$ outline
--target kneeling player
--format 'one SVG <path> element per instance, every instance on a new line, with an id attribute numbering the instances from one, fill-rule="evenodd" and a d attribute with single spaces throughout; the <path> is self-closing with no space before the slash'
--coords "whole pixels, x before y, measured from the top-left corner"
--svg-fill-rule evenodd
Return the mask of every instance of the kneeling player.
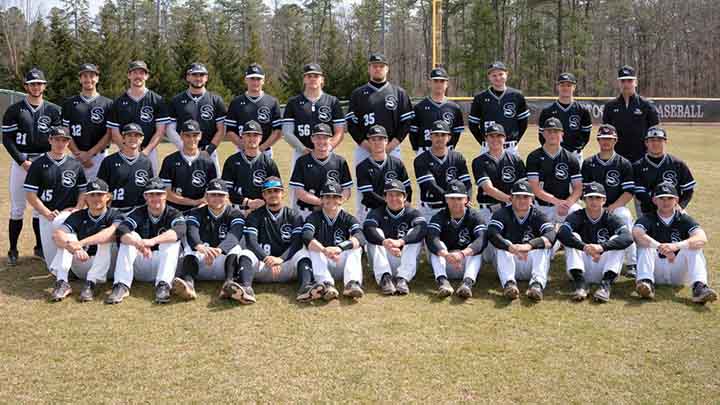
<path id="1" fill-rule="evenodd" d="M 364 223 L 363 227 L 364 235 L 368 243 L 368 254 L 375 278 L 383 294 L 390 295 L 397 293 L 404 296 L 409 293 L 408 282 L 412 280 L 416 273 L 418 258 L 426 232 L 427 221 L 423 218 L 418 210 L 405 206 L 406 198 L 406 189 L 404 183 L 398 180 L 392 180 L 385 184 L 385 205 L 371 210 Z"/>
<path id="2" fill-rule="evenodd" d="M 130 288 L 134 279 L 155 283 L 155 302 L 166 303 L 170 300 L 170 285 L 175 275 L 182 240 L 186 232 L 186 222 L 180 211 L 168 205 L 166 201 L 167 196 L 164 182 L 156 177 L 147 183 L 144 193 L 147 205 L 139 207 L 129 213 L 119 225 L 116 233 L 120 242 L 112 292 L 106 299 L 106 304 L 117 304 L 129 295 Z"/>
<path id="3" fill-rule="evenodd" d="M 115 233 L 117 225 L 124 219 L 118 210 L 106 208 L 111 198 L 108 185 L 102 180 L 98 179 L 88 183 L 85 200 L 89 208 L 74 212 L 64 221 L 63 226 L 56 230 L 52 236 L 58 249 L 49 267 L 50 271 L 56 276 L 56 284 L 51 296 L 51 301 L 60 301 L 72 293 L 68 278 L 70 270 L 85 282 L 79 297 L 81 302 L 93 301 L 96 283 L 104 283 L 114 262 L 117 249 Z"/>
<path id="4" fill-rule="evenodd" d="M 511 205 L 502 208 L 494 213 L 488 227 L 488 239 L 496 247 L 496 265 L 501 284 L 504 289 L 504 295 L 511 300 L 518 298 L 519 294 L 516 280 L 531 280 L 526 294 L 531 300 L 540 301 L 543 297 L 543 290 L 546 285 L 550 262 L 551 247 L 554 242 L 556 233 L 553 225 L 541 211 L 532 205 L 534 196 L 527 181 L 522 180 L 515 183 L 511 190 Z"/>
<path id="5" fill-rule="evenodd" d="M 693 290 L 692 301 L 703 304 L 717 300 L 717 293 L 707 286 L 707 264 L 702 249 L 707 242 L 707 236 L 701 227 L 693 218 L 679 210 L 679 198 L 677 190 L 672 183 L 664 182 L 655 187 L 652 203 L 659 208 L 654 212 L 644 215 L 636 221 L 632 233 L 638 248 L 637 282 L 636 289 L 642 298 L 654 298 L 655 284 L 685 285 L 690 284 Z"/>
<path id="6" fill-rule="evenodd" d="M 434 275 L 438 285 L 438 296 L 442 298 L 451 295 L 454 291 L 447 278 L 464 280 L 456 292 L 461 298 L 468 298 L 472 296 L 472 288 L 475 283 L 482 264 L 482 252 L 486 243 L 485 232 L 486 228 L 481 219 L 478 211 L 472 208 L 467 207 L 468 199 L 468 191 L 464 183 L 458 180 L 454 180 L 449 183 L 445 196 L 447 207 L 433 216 L 429 223 L 426 241 L 430 254 L 430 259 Z"/>
<path id="7" fill-rule="evenodd" d="M 224 181 L 220 179 L 213 179 L 208 183 L 205 195 L 207 205 L 188 211 L 185 216 L 187 241 L 187 246 L 192 250 L 184 255 L 181 266 L 173 280 L 173 293 L 187 300 L 195 299 L 197 295 L 194 286 L 195 279 L 206 280 L 226 280 L 226 288 L 237 272 L 238 255 L 241 249 L 240 244 L 243 234 L 245 221 L 240 210 L 230 206 L 227 189 Z M 222 289 L 221 296 L 225 296 L 227 288 Z"/>
<path id="8" fill-rule="evenodd" d="M 365 294 L 361 288 L 362 276 L 362 266 L 361 259 L 362 251 L 365 241 L 361 228 L 356 218 L 342 209 L 343 191 L 339 183 L 333 180 L 327 180 L 321 191 L 321 198 L 322 210 L 313 212 L 307 219 L 303 227 L 302 239 L 309 251 L 315 279 L 318 283 L 324 283 L 323 299 L 328 300 L 336 299 L 339 294 L 334 285 L 334 278 L 342 277 L 345 287 L 342 295 L 354 298 L 360 298 Z"/>
<path id="9" fill-rule="evenodd" d="M 623 250 L 632 244 L 632 238 L 630 232 L 623 219 L 604 208 L 607 199 L 605 188 L 596 181 L 585 185 L 584 198 L 586 208 L 574 212 L 568 216 L 558 231 L 558 240 L 565 246 L 566 266 L 567 271 L 574 283 L 573 301 L 583 301 L 587 296 L 587 282 L 601 284 L 593 295 L 594 299 L 599 302 L 607 302 L 610 298 L 611 285 L 618 275 L 622 267 L 624 254 Z"/>

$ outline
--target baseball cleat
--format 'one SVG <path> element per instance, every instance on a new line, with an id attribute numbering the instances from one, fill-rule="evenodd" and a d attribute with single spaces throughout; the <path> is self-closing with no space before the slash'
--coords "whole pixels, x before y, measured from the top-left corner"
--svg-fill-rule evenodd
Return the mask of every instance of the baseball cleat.
<path id="1" fill-rule="evenodd" d="M 636 265 L 626 265 L 626 268 L 624 274 L 627 278 L 635 279 L 637 275 L 637 270 Z"/>
<path id="2" fill-rule="evenodd" d="M 511 300 L 514 300 L 518 298 L 520 293 L 518 288 L 515 282 L 511 280 L 511 281 L 506 282 L 505 286 L 504 287 L 503 295 L 507 298 Z"/>
<path id="3" fill-rule="evenodd" d="M 164 304 L 169 302 L 171 294 L 171 288 L 166 282 L 162 281 L 158 283 L 155 289 L 155 302 L 159 304 Z"/>
<path id="4" fill-rule="evenodd" d="M 339 293 L 337 289 L 333 285 L 328 282 L 324 284 L 324 291 L 323 296 L 322 298 L 326 301 L 330 301 L 339 297 Z"/>
<path id="5" fill-rule="evenodd" d="M 603 280 L 598 288 L 593 295 L 593 299 L 597 302 L 605 303 L 609 301 L 611 292 L 611 286 L 609 282 Z"/>
<path id="6" fill-rule="evenodd" d="M 129 288 L 125 285 L 121 283 L 117 283 L 113 285 L 111 293 L 105 300 L 105 304 L 117 304 L 122 302 L 124 298 L 128 297 L 130 295 Z"/>
<path id="7" fill-rule="evenodd" d="M 56 302 L 61 301 L 72 293 L 72 289 L 69 283 L 63 280 L 59 280 L 55 282 L 55 286 L 51 294 L 51 301 Z"/>
<path id="8" fill-rule="evenodd" d="M 234 289 L 231 284 L 238 284 L 231 280 L 226 280 L 223 284 L 219 292 L 218 297 L 219 299 L 231 298 Z"/>
<path id="9" fill-rule="evenodd" d="M 79 295 L 79 302 L 89 302 L 94 300 L 95 283 L 91 281 L 85 281 Z"/>
<path id="10" fill-rule="evenodd" d="M 474 284 L 472 280 L 468 278 L 466 278 L 460 286 L 455 292 L 455 293 L 458 297 L 466 299 L 472 297 L 472 288 L 473 284 Z"/>
<path id="11" fill-rule="evenodd" d="M 298 291 L 298 292 L 296 296 L 296 301 L 301 302 L 307 302 L 311 301 L 311 293 L 313 286 L 310 284 L 309 284 L 302 286 Z"/>
<path id="12" fill-rule="evenodd" d="M 655 296 L 653 283 L 649 280 L 639 280 L 636 285 L 636 290 L 638 294 L 639 294 L 641 298 L 650 299 L 654 299 Z"/>
<path id="13" fill-rule="evenodd" d="M 582 301 L 586 299 L 588 295 L 587 284 L 583 281 L 575 281 L 574 284 L 574 288 L 575 288 L 572 295 L 572 300 L 578 302 Z"/>
<path id="14" fill-rule="evenodd" d="M 389 273 L 386 273 L 381 276 L 380 286 L 382 294 L 387 295 L 391 295 L 395 294 L 397 290 L 395 286 Z"/>
<path id="15" fill-rule="evenodd" d="M 453 294 L 454 290 L 447 279 L 448 278 L 442 277 L 441 277 L 437 279 L 438 287 L 437 296 L 440 298 L 445 298 Z"/>
<path id="16" fill-rule="evenodd" d="M 197 294 L 192 283 L 178 277 L 174 277 L 172 284 L 172 294 L 176 295 L 183 299 L 187 301 L 197 299 Z"/>
<path id="17" fill-rule="evenodd" d="M 344 296 L 356 299 L 362 298 L 365 295 L 358 281 L 350 281 L 345 287 L 343 294 Z"/>
<path id="18" fill-rule="evenodd" d="M 252 287 L 245 286 L 241 286 L 243 293 L 239 300 L 240 304 L 248 305 L 256 303 L 256 297 L 254 291 Z"/>
<path id="19" fill-rule="evenodd" d="M 542 287 L 539 283 L 535 282 L 531 283 L 531 284 L 526 292 L 527 297 L 536 302 L 541 301 L 543 298 L 543 294 Z"/>
<path id="20" fill-rule="evenodd" d="M 401 277 L 397 277 L 395 281 L 396 290 L 399 295 L 405 295 L 409 294 L 410 291 L 408 283 L 405 279 Z"/>
<path id="21" fill-rule="evenodd" d="M 693 291 L 692 302 L 696 303 L 703 304 L 707 302 L 712 302 L 717 300 L 717 294 L 714 290 L 710 288 L 705 284 L 700 282 L 696 282 Z"/>
<path id="22" fill-rule="evenodd" d="M 8 253 L 7 266 L 9 267 L 13 267 L 17 265 L 19 257 L 19 252 L 16 250 L 9 250 Z"/>

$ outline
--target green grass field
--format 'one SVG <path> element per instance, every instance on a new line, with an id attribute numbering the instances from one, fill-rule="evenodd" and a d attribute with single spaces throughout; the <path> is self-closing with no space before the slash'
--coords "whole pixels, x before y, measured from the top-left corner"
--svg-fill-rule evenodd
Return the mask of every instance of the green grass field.
<path id="1" fill-rule="evenodd" d="M 455 298 L 437 301 L 430 268 L 424 261 L 407 297 L 381 297 L 369 270 L 365 269 L 366 297 L 356 304 L 343 299 L 327 304 L 297 305 L 294 300 L 295 285 L 257 285 L 258 304 L 245 307 L 217 300 L 218 283 L 199 283 L 197 301 L 155 306 L 151 285 L 134 285 L 131 297 L 119 306 L 106 306 L 99 300 L 85 305 L 75 301 L 81 283 L 73 283 L 75 295 L 60 304 L 47 302 L 53 280 L 38 260 L 29 258 L 33 243 L 28 211 L 21 243 L 21 265 L 5 269 L 6 235 L 0 242 L 0 403 L 155 403 L 322 402 L 385 403 L 413 402 L 540 403 L 720 403 L 720 305 L 697 306 L 690 303 L 690 289 L 659 288 L 655 302 L 640 302 L 633 291 L 633 281 L 620 277 L 609 304 L 570 303 L 562 253 L 554 261 L 545 301 L 533 305 L 524 298 L 509 304 L 502 296 L 494 269 L 484 266 L 473 297 L 465 303 Z M 720 233 L 717 193 L 720 188 L 720 158 L 713 146 L 720 144 L 720 127 L 669 127 L 670 151 L 688 161 L 699 184 L 689 211 L 699 220 L 711 239 L 706 251 L 712 285 L 717 289 L 720 251 L 713 235 Z M 5 180 L 0 190 L 0 226 L 5 236 L 9 202 Z M 289 177 L 289 147 L 280 144 L 275 156 L 286 182 Z M 470 162 L 479 148 L 470 134 L 465 133 L 460 149 Z M 531 128 L 521 147 L 524 157 L 536 144 L 536 128 Z M 351 158 L 352 142 L 348 135 L 340 151 Z M 1 153 L 0 168 L 9 167 L 8 155 Z M 222 160 L 232 152 L 229 144 L 221 148 Z M 409 146 L 404 152 L 407 165 L 411 166 Z M 585 156 L 596 150 L 594 141 Z M 171 146 L 162 145 L 163 156 Z"/>

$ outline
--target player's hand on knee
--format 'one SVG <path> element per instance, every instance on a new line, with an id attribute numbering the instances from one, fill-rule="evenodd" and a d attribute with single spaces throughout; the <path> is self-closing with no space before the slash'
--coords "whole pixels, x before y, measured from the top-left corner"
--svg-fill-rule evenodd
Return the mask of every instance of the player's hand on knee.
<path id="1" fill-rule="evenodd" d="M 396 257 L 400 257 L 402 254 L 402 249 L 395 247 L 393 247 L 389 249 L 390 254 Z"/>
<path id="2" fill-rule="evenodd" d="M 139 248 L 138 250 L 141 255 L 146 258 L 150 258 L 152 255 L 152 250 L 148 247 L 141 247 L 143 248 Z"/>
<path id="3" fill-rule="evenodd" d="M 81 262 L 85 262 L 89 259 L 89 255 L 87 253 L 84 249 L 80 249 L 75 251 L 73 255 L 75 259 Z"/>
<path id="4" fill-rule="evenodd" d="M 26 171 L 28 171 L 32 163 L 31 161 L 27 160 L 22 163 L 21 168 Z"/>

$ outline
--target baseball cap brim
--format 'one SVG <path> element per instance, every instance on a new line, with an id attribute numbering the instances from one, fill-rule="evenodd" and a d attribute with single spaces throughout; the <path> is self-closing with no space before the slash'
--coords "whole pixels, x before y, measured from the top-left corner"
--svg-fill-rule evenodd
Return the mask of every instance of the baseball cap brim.
<path id="1" fill-rule="evenodd" d="M 368 134 L 367 137 L 368 139 L 373 137 L 377 137 L 388 138 L 388 136 L 387 134 L 379 133 L 376 133 L 372 134 Z"/>
<path id="2" fill-rule="evenodd" d="M 246 75 L 245 78 L 259 78 L 263 79 L 265 76 L 261 74 L 254 73 L 252 74 Z"/>
<path id="3" fill-rule="evenodd" d="M 534 197 L 534 194 L 530 192 L 518 191 L 520 192 L 512 192 L 511 195 L 522 195 Z"/>
<path id="4" fill-rule="evenodd" d="M 129 131 L 125 131 L 121 132 L 121 136 L 132 134 L 137 134 L 141 136 L 144 136 L 144 134 L 142 131 L 130 130 Z"/>
<path id="5" fill-rule="evenodd" d="M 407 192 L 403 187 L 402 189 L 396 188 L 389 188 L 391 189 L 387 189 L 383 192 L 387 193 L 392 192 L 397 192 L 405 194 L 407 194 Z"/>
<path id="6" fill-rule="evenodd" d="M 325 193 L 321 193 L 321 197 L 328 196 L 337 196 L 342 197 L 342 193 L 328 192 L 323 192 Z"/>
<path id="7" fill-rule="evenodd" d="M 457 198 L 468 197 L 468 195 L 463 193 L 449 193 L 444 195 L 445 198 Z"/>
<path id="8" fill-rule="evenodd" d="M 226 195 L 230 194 L 226 191 L 220 190 L 206 190 L 206 194 L 219 194 Z"/>
<path id="9" fill-rule="evenodd" d="M 598 197 L 607 198 L 607 196 L 601 193 L 595 192 L 591 192 L 586 194 L 585 195 L 584 193 L 583 198 L 592 197 Z"/>
<path id="10" fill-rule="evenodd" d="M 70 139 L 72 139 L 72 136 L 67 133 L 63 132 L 62 134 L 59 133 L 50 135 L 49 138 L 57 138 L 62 137 Z"/>
<path id="11" fill-rule="evenodd" d="M 25 81 L 25 84 L 39 83 L 43 83 L 44 84 L 48 82 L 46 80 L 38 79 L 31 79 L 33 80 Z"/>
<path id="12" fill-rule="evenodd" d="M 334 136 L 331 133 L 323 131 L 319 131 L 321 132 L 314 132 L 310 135 L 312 136 L 316 136 L 320 135 L 330 137 Z"/>
<path id="13" fill-rule="evenodd" d="M 315 74 L 319 75 L 323 75 L 325 74 L 321 71 L 317 70 L 312 70 L 310 71 L 304 72 L 303 75 Z"/>
<path id="14" fill-rule="evenodd" d="M 616 79 L 619 80 L 637 79 L 637 77 L 635 76 L 621 76 Z"/>
<path id="15" fill-rule="evenodd" d="M 142 193 L 144 194 L 159 193 L 164 193 L 168 192 L 164 189 L 152 189 L 148 190 L 146 190 Z"/>
<path id="16" fill-rule="evenodd" d="M 92 190 L 90 191 L 86 191 L 85 193 L 86 195 L 95 194 L 105 194 L 109 193 L 109 191 L 99 190 Z"/>
<path id="17" fill-rule="evenodd" d="M 444 76 L 432 76 L 431 75 L 430 80 L 438 80 L 449 81 L 449 78 Z"/>
<path id="18" fill-rule="evenodd" d="M 431 130 L 431 135 L 436 133 L 447 134 L 451 134 L 451 131 L 445 130 Z"/>
<path id="19" fill-rule="evenodd" d="M 618 138 L 616 134 L 598 134 L 597 137 L 597 139 L 601 139 L 605 138 L 612 139 L 616 139 Z"/>
<path id="20" fill-rule="evenodd" d="M 654 195 L 653 197 L 657 198 L 664 197 L 670 197 L 679 198 L 679 196 L 671 193 L 661 193 L 663 194 Z"/>
<path id="21" fill-rule="evenodd" d="M 505 136 L 507 135 L 503 132 L 497 131 L 490 131 L 485 133 L 486 137 L 488 135 L 494 135 L 492 134 Z"/>
<path id="22" fill-rule="evenodd" d="M 243 130 L 242 132 L 243 136 L 245 134 L 263 134 L 261 133 L 263 132 L 259 131 L 253 129 L 249 129 L 251 130 Z"/>

